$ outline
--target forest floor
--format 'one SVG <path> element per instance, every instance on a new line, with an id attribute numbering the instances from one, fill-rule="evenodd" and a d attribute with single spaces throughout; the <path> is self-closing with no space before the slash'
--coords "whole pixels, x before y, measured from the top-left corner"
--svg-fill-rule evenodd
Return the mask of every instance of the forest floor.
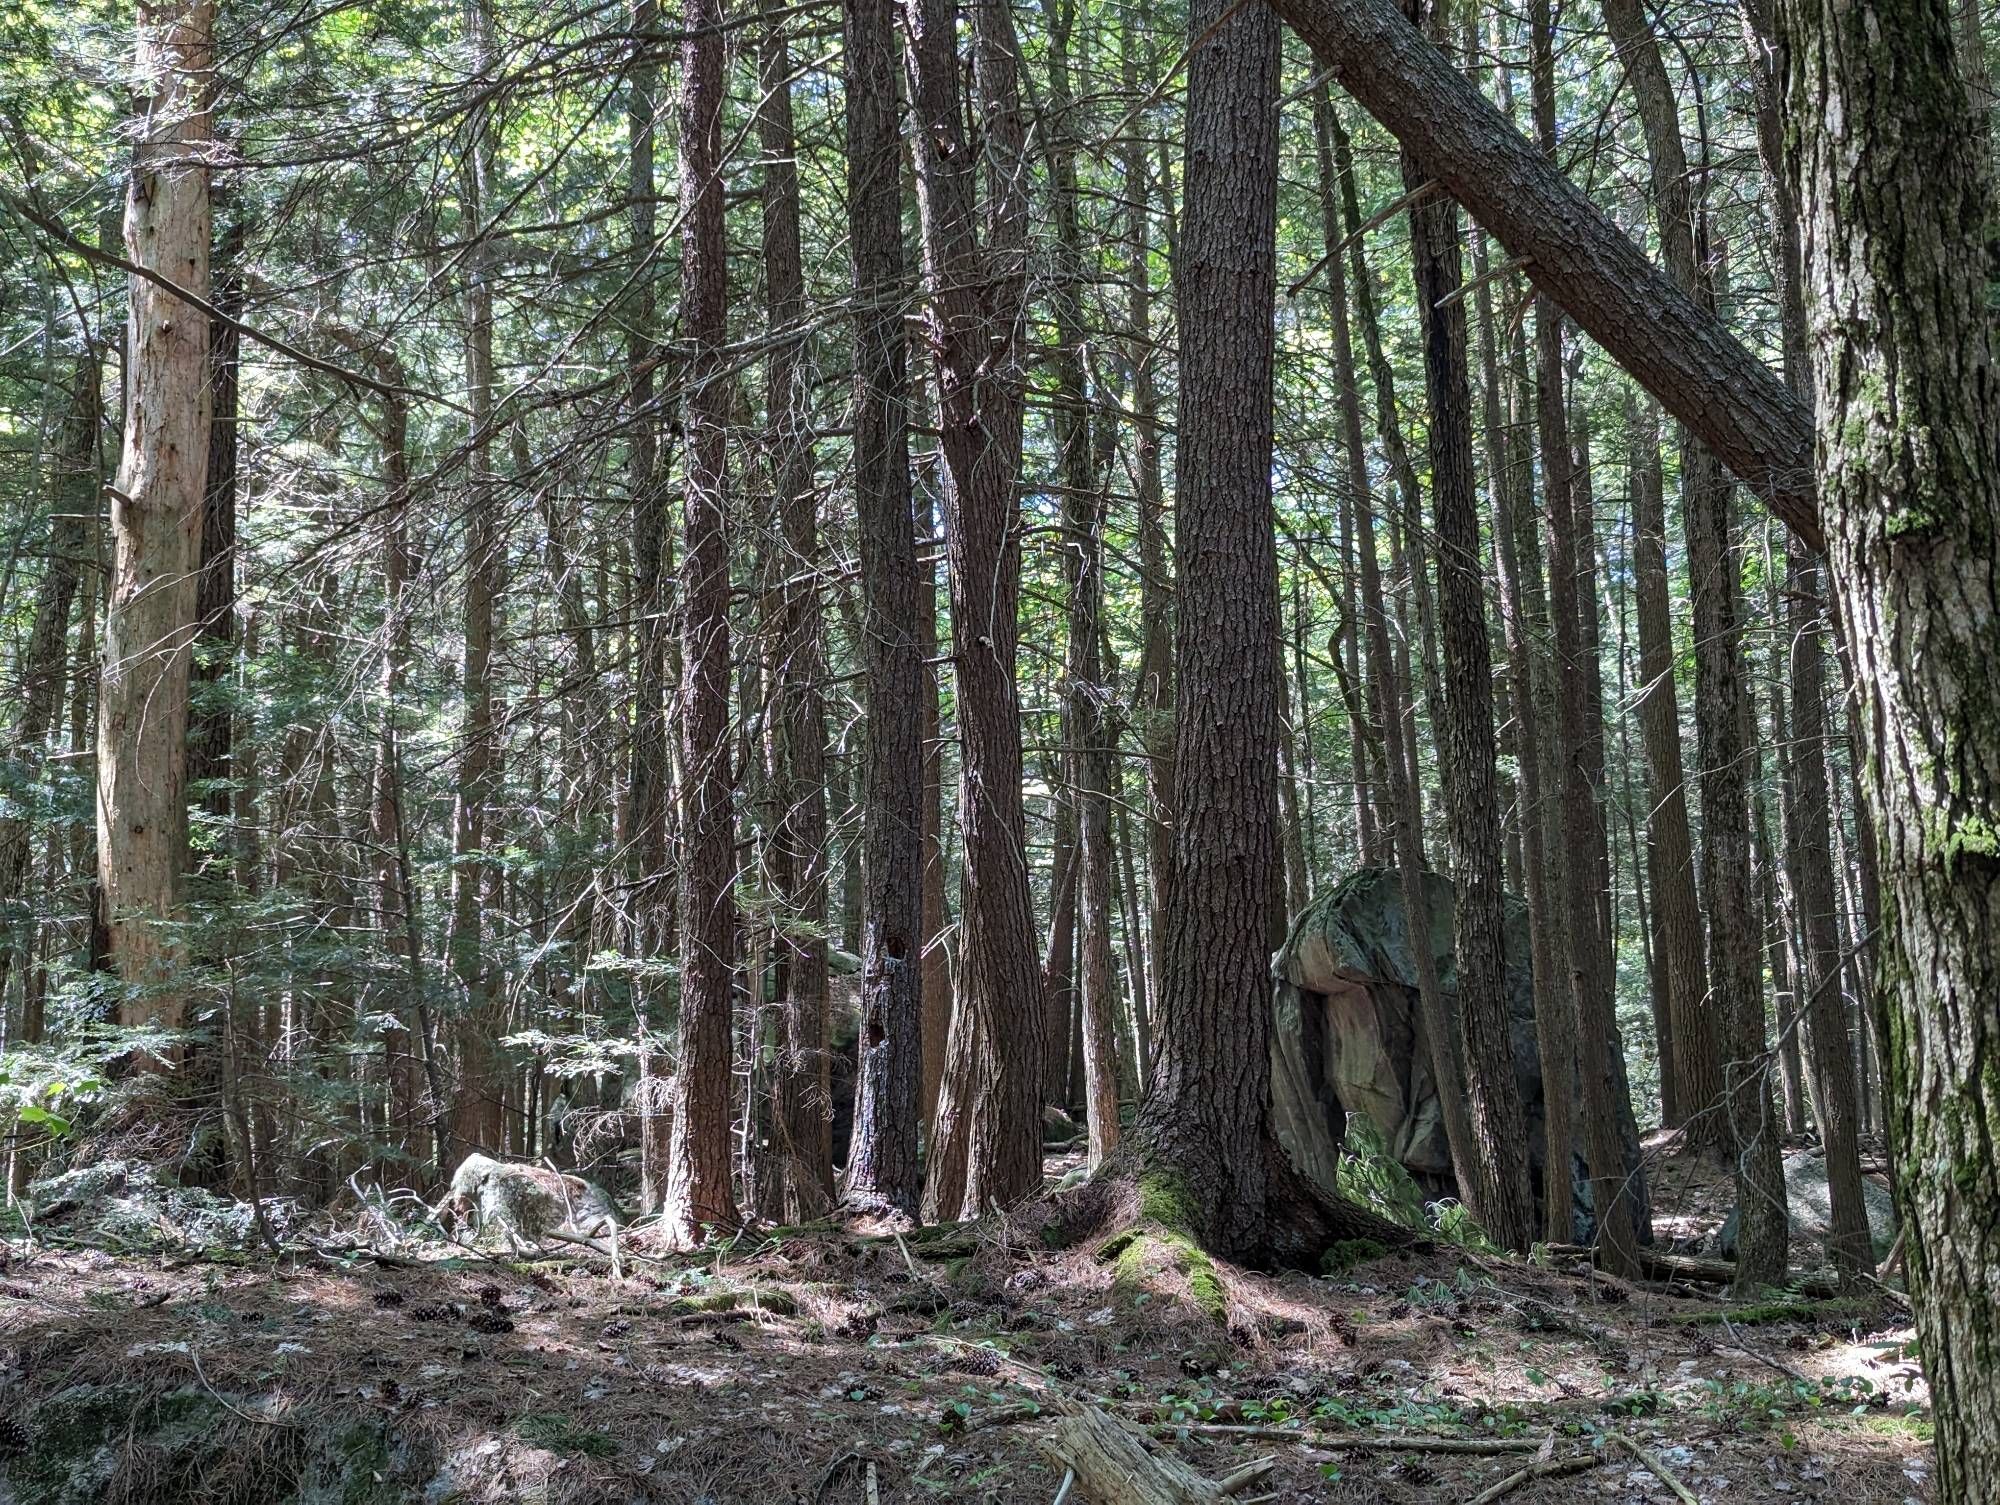
<path id="1" fill-rule="evenodd" d="M 1785 1298 L 1745 1308 L 1702 1288 L 1639 1284 L 1437 1247 L 1378 1258 L 1327 1278 L 1264 1275 L 1176 1255 L 1169 1245 L 1051 1251 L 1025 1220 L 894 1239 L 829 1230 L 743 1240 L 701 1258 L 642 1257 L 633 1238 L 616 1274 L 596 1255 L 528 1263 L 445 1252 L 387 1265 L 322 1238 L 310 1259 L 141 1256 L 15 1238 L 0 1269 L 0 1501 L 95 1502 L 685 1501 L 751 1505 L 1056 1499 L 1064 1471 L 1037 1448 L 1066 1407 L 1098 1405 L 1214 1480 L 1271 1459 L 1239 1499 L 1329 1501 L 1929 1502 L 1928 1405 L 1899 1306 Z M 1728 1203 L 1724 1177 L 1668 1161 L 1653 1168 L 1662 1235 L 1714 1227 Z"/>

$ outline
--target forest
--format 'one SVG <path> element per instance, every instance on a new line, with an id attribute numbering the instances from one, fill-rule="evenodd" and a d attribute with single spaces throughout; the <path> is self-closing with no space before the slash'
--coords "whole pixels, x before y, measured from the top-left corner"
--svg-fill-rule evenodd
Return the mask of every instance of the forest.
<path id="1" fill-rule="evenodd" d="M 1982 0 L 4 0 L 0 49 L 0 1498 L 44 1505 L 460 1502 L 1555 1502 L 2000 1502 L 2000 131 Z"/>

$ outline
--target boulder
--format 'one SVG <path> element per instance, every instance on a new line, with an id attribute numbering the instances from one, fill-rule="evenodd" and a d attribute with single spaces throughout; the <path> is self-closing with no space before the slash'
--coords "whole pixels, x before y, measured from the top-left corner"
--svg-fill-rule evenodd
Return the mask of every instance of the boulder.
<path id="1" fill-rule="evenodd" d="M 1789 1227 L 1792 1241 L 1821 1251 L 1831 1230 L 1832 1216 L 1830 1185 L 1822 1151 L 1815 1149 L 1788 1150 L 1783 1157 Z M 1874 1263 L 1878 1266 L 1888 1257 L 1899 1227 L 1890 1188 L 1876 1177 L 1864 1176 L 1862 1183 L 1870 1229 Z M 1733 1207 L 1720 1232 L 1720 1252 L 1725 1259 L 1735 1259 L 1739 1211 Z"/>
<path id="2" fill-rule="evenodd" d="M 1349 1115 L 1365 1115 L 1388 1154 L 1404 1166 L 1427 1198 L 1458 1195 L 1418 1006 L 1414 944 L 1429 948 L 1447 1004 L 1455 1019 L 1457 976 L 1452 946 L 1454 886 L 1440 874 L 1423 874 L 1426 911 L 1419 926 L 1410 926 L 1396 871 L 1361 868 L 1307 906 L 1294 920 L 1284 946 L 1274 958 L 1273 1115 L 1277 1131 L 1297 1167 L 1331 1191 Z M 1505 912 L 1506 985 L 1515 1073 L 1527 1119 L 1531 1169 L 1539 1206 L 1544 1178 L 1544 1092 L 1538 1052 L 1525 905 L 1510 897 Z M 1613 1101 L 1619 1105 L 1627 1174 L 1639 1178 L 1640 1150 L 1620 1045 L 1614 1048 Z M 1579 1154 L 1569 1169 L 1575 1237 L 1587 1243 L 1595 1233 L 1587 1169 Z M 1650 1213 L 1641 1177 L 1634 1222 L 1638 1238 L 1651 1243 Z"/>
<path id="3" fill-rule="evenodd" d="M 513 1248 L 532 1243 L 548 1232 L 588 1238 L 611 1234 L 623 1221 L 616 1204 L 604 1189 L 582 1178 L 538 1166 L 500 1161 L 477 1152 L 467 1155 L 453 1174 L 449 1192 L 439 1208 L 440 1216 L 455 1226 L 468 1228 L 476 1239 L 502 1234 Z"/>

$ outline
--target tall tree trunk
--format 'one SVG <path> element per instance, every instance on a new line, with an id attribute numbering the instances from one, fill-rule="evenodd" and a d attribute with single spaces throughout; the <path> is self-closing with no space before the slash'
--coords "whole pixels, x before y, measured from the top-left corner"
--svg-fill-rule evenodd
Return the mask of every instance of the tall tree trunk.
<path id="1" fill-rule="evenodd" d="M 1175 717 L 1172 564 L 1161 453 L 1160 400 L 1153 319 L 1151 208 L 1153 178 L 1142 133 L 1131 132 L 1122 150 L 1131 229 L 1127 360 L 1131 370 L 1132 462 L 1137 511 L 1140 582 L 1141 646 L 1134 696 L 1146 794 L 1147 962 L 1156 990 L 1162 976 L 1176 803 L 1174 768 Z M 1122 78 L 1127 92 L 1137 98 L 1142 84 L 1134 27 L 1120 28 Z"/>
<path id="2" fill-rule="evenodd" d="M 1633 406 L 1632 477 L 1634 517 L 1634 570 L 1640 658 L 1639 716 L 1650 781 L 1648 832 L 1656 866 L 1653 908 L 1662 954 L 1672 1052 L 1662 1054 L 1671 1064 L 1672 1127 L 1684 1125 L 1690 1145 L 1718 1149 L 1729 1143 L 1726 1117 L 1715 1111 L 1722 1090 L 1716 1019 L 1708 1003 L 1708 981 L 1685 792 L 1666 565 L 1664 485 L 1660 467 L 1657 410 L 1649 403 Z"/>
<path id="3" fill-rule="evenodd" d="M 655 151 L 659 107 L 659 72 L 650 41 L 635 44 L 627 97 L 627 196 L 630 225 L 631 290 L 626 322 L 626 474 L 633 543 L 633 698 L 629 772 L 620 834 L 629 886 L 625 944 L 640 963 L 657 959 L 676 949 L 677 897 L 668 859 L 668 829 L 675 780 L 666 707 L 672 634 L 668 601 L 670 490 L 664 481 L 657 437 L 662 427 L 656 394 L 655 263 L 662 253 L 657 238 Z M 635 980 L 639 1038 L 640 1203 L 647 1212 L 659 1211 L 666 1193 L 671 1055 L 662 1048 L 665 1010 L 654 968 L 640 967 Z M 642 36 L 658 28 L 658 0 L 632 0 L 632 28 Z"/>
<path id="4" fill-rule="evenodd" d="M 101 417 L 96 360 L 86 353 L 75 360 L 47 487 L 51 515 L 46 554 L 27 640 L 22 650 L 17 719 L 10 730 L 6 778 L 9 789 L 27 791 L 41 778 L 50 735 L 57 727 L 67 677 L 70 621 L 85 563 L 85 519 L 96 511 L 99 486 L 98 446 Z M 17 950 L 32 956 L 34 925 L 16 925 L 13 909 L 23 896 L 30 862 L 33 825 L 22 806 L 10 801 L 10 813 L 0 816 L 0 999 L 4 999 L 7 981 Z M 38 1043 L 41 1032 L 23 1029 L 21 1039 Z"/>
<path id="5" fill-rule="evenodd" d="M 1641 641 L 1642 729 L 1652 779 L 1649 832 L 1657 856 L 1661 886 L 1655 893 L 1666 956 L 1677 1123 L 1685 1123 L 1689 1143 L 1700 1148 L 1720 1148 L 1728 1142 L 1726 1119 L 1707 1110 L 1718 1101 L 1721 1083 L 1718 1032 L 1710 1009 L 1682 767 L 1667 596 L 1664 496 L 1655 446 L 1635 477 L 1636 532 L 1635 569 Z M 1664 266 L 1677 287 L 1707 306 L 1699 269 L 1701 233 L 1674 91 L 1641 0 L 1605 0 L 1604 15 L 1638 105 L 1648 152 L 1651 189 Z M 1684 440 L 1685 485 L 1707 487 L 1723 483 L 1718 467 L 1695 439 Z"/>
<path id="6" fill-rule="evenodd" d="M 928 330 L 938 374 L 941 441 L 947 476 L 946 542 L 962 757 L 959 810 L 963 835 L 960 981 L 927 1171 L 927 1217 L 975 1216 L 1019 1200 L 1039 1188 L 1043 1010 L 1036 970 L 1021 784 L 1022 758 L 1016 671 L 1021 553 L 1017 494 L 1025 388 L 1020 351 L 1026 279 L 1027 225 L 1023 121 L 1018 95 L 1018 51 L 1010 12 L 997 0 L 975 0 L 971 12 L 975 85 L 989 168 L 983 250 L 974 207 L 978 159 L 968 148 L 962 121 L 952 0 L 909 0 L 907 14 L 918 191 L 929 293 Z"/>
<path id="7" fill-rule="evenodd" d="M 1525 1251 L 1532 1240 L 1533 1218 L 1524 1121 L 1515 1071 L 1505 975 L 1503 889 L 1491 670 L 1475 487 L 1470 383 L 1457 207 L 1440 196 L 1410 212 L 1414 277 L 1423 334 L 1429 408 L 1429 435 L 1447 716 L 1438 731 L 1455 889 L 1453 945 L 1458 974 L 1456 1047 L 1462 1058 L 1469 1128 L 1469 1182 L 1461 1165 L 1460 1192 L 1493 1239 L 1504 1247 Z M 1405 154 L 1404 183 L 1413 192 L 1426 179 L 1421 162 Z"/>
<path id="8" fill-rule="evenodd" d="M 767 363 L 766 401 L 774 500 L 783 547 L 778 559 L 780 623 L 770 722 L 774 834 L 785 905 L 776 938 L 779 1046 L 772 1117 L 780 1149 L 780 1205 L 788 1222 L 820 1216 L 833 1195 L 828 1053 L 828 993 L 825 775 L 819 586 L 813 567 L 821 557 L 810 433 L 812 412 L 802 370 L 806 297 L 800 240 L 800 194 L 791 88 L 792 63 L 782 23 L 767 0 L 760 52 L 759 140 L 762 151 L 762 249 L 768 329 L 778 338 Z"/>
<path id="9" fill-rule="evenodd" d="M 496 1008 L 494 968 L 484 948 L 483 910 L 499 872 L 487 855 L 493 835 L 488 826 L 498 810 L 500 771 L 493 677 L 493 625 L 500 570 L 499 507 L 490 438 L 494 415 L 492 258 L 487 220 L 497 204 L 494 180 L 497 127 L 490 100 L 475 108 L 467 125 L 471 136 L 466 167 L 466 228 L 475 241 L 466 254 L 467 288 L 466 372 L 469 402 L 471 495 L 467 510 L 461 682 L 464 710 L 453 834 L 452 908 L 449 944 L 453 970 L 462 991 L 455 1031 L 459 1074 L 452 1111 L 452 1137 L 457 1155 L 476 1149 L 498 1154 L 504 1147 L 503 1067 L 495 1042 L 502 1028 Z M 496 63 L 491 0 L 467 0 L 466 23 L 474 76 L 485 82 Z"/>
<path id="10" fill-rule="evenodd" d="M 924 1055 L 922 977 L 924 854 L 920 803 L 926 787 L 921 732 L 925 694 L 919 569 L 910 490 L 908 376 L 902 305 L 906 296 L 893 0 L 845 0 L 847 166 L 856 315 L 854 392 L 856 499 L 863 588 L 863 657 L 867 690 L 865 749 L 861 1032 L 854 1125 L 842 1192 L 854 1204 L 914 1217 L 923 1192 L 918 1150 Z"/>
<path id="11" fill-rule="evenodd" d="M 681 942 L 678 1041 L 662 1220 L 668 1239 L 676 1246 L 693 1247 L 737 1220 L 730 1179 L 731 1000 L 736 944 L 734 821 L 729 720 L 731 660 L 727 455 L 730 390 L 725 360 L 728 288 L 722 178 L 723 41 L 719 0 L 685 0 L 678 109 L 681 222 L 681 328 L 689 346 L 681 585 L 684 675 L 681 700 L 680 909 Z"/>
<path id="12" fill-rule="evenodd" d="M 1176 765 L 1180 791 L 1155 1074 L 1133 1134 L 1145 1176 L 1181 1205 L 1190 1233 L 1230 1256 L 1316 1261 L 1318 1247 L 1361 1218 L 1315 1199 L 1279 1148 L 1270 1126 L 1269 876 L 1279 858 L 1276 792 L 1276 563 L 1270 487 L 1279 35 L 1275 16 L 1263 7 L 1199 0 L 1189 15 L 1190 37 L 1202 39 L 1190 58 L 1185 222 L 1175 271 L 1182 345 L 1177 458 L 1179 609 L 1202 630 L 1179 635 Z"/>
<path id="13" fill-rule="evenodd" d="M 196 622 L 199 546 L 209 449 L 208 322 L 158 283 L 134 274 L 129 283 L 124 444 L 112 509 L 113 548 L 99 685 L 97 756 L 98 917 L 107 932 L 110 957 L 126 990 L 118 1010 L 120 1022 L 178 1028 L 185 1020 L 186 996 L 177 974 L 184 948 L 171 929 L 180 917 L 188 819 L 184 799 L 191 653 Z M 212 138 L 213 0 L 180 0 L 139 14 L 135 68 L 137 131 L 125 209 L 125 254 L 132 263 L 201 298 L 208 294 L 211 227 L 208 155 Z"/>
<path id="14" fill-rule="evenodd" d="M 2000 422 L 1984 239 L 1993 201 L 1989 171 L 1954 62 L 1949 0 L 1782 0 L 1788 55 L 1788 152 L 1803 216 L 1819 467 L 1832 573 L 1857 677 L 1873 694 L 1861 728 L 1885 894 L 1882 952 L 1888 1020 L 1891 1132 L 1919 1331 L 1936 1414 L 1939 1496 L 1968 1501 L 2000 1495 L 2000 1301 L 1991 1274 L 2000 1264 L 2000 1173 L 1989 1148 L 2000 1129 L 2000 1083 L 1991 1067 L 2000 1041 L 2000 765 L 2000 658 L 1992 651 L 2000 606 Z"/>
<path id="15" fill-rule="evenodd" d="M 1548 519 L 1550 599 L 1558 677 L 1559 858 L 1565 949 L 1575 1027 L 1581 1136 L 1590 1175 L 1598 1244 L 1606 1267 L 1625 1274 L 1635 1269 L 1633 1211 L 1643 1200 L 1627 1176 L 1613 1105 L 1611 1073 L 1618 1042 L 1609 979 L 1602 971 L 1596 895 L 1595 792 L 1590 780 L 1587 675 L 1598 674 L 1596 662 L 1584 662 L 1579 553 L 1587 544 L 1577 508 L 1564 393 L 1563 316 L 1545 295 L 1536 301 L 1536 331 L 1538 427 Z M 1537 135 L 1546 152 L 1557 148 L 1551 0 L 1534 0 L 1531 7 L 1533 104 Z M 1568 1077 L 1544 1075 L 1545 1095 L 1560 1092 Z M 1552 1162 L 1547 1176 L 1553 1189 L 1557 1173 Z"/>
<path id="16" fill-rule="evenodd" d="M 1787 870 L 1802 942 L 1797 988 L 1816 1115 L 1832 1201 L 1827 1253 L 1845 1283 L 1873 1273 L 1872 1248 L 1857 1147 L 1858 1117 L 1854 1056 L 1847 1027 L 1830 823 L 1831 790 L 1827 772 L 1820 586 L 1817 560 L 1795 545 L 1788 564 L 1786 623 L 1790 645 L 1791 726 L 1784 826 Z"/>

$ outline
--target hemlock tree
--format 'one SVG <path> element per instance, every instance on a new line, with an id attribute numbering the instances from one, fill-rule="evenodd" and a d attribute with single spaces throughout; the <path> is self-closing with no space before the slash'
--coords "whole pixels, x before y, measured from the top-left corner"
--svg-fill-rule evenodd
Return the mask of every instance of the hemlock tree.
<path id="1" fill-rule="evenodd" d="M 921 981 L 923 752 L 920 743 L 925 673 L 919 646 L 919 575 L 910 490 L 907 350 L 901 306 L 905 293 L 893 0 L 846 0 L 843 9 L 848 66 L 845 96 L 852 269 L 855 289 L 854 450 L 856 506 L 863 591 L 862 646 L 867 698 L 861 1017 L 854 1130 L 842 1191 L 852 1204 L 915 1216 L 923 1194 L 917 1142 L 923 1053 Z"/>
<path id="2" fill-rule="evenodd" d="M 682 327 L 691 347 L 689 354 L 682 591 L 684 677 L 681 702 L 682 761 L 679 1046 L 662 1218 L 670 1241 L 688 1247 L 736 1221 L 729 1150 L 732 1000 L 737 926 L 729 712 L 731 668 L 727 519 L 727 427 L 730 399 L 724 354 L 728 293 L 722 176 L 723 43 L 719 0 L 687 0 L 678 109 L 681 204 Z"/>
<path id="3" fill-rule="evenodd" d="M 1971 1501 L 2000 1495 L 2000 1292 L 2000 1170 L 1991 1149 L 2000 1127 L 2000 1011 L 2000 654 L 2000 398 L 1985 235 L 1992 208 L 1991 170 L 1954 57 L 1952 7 L 1944 0 L 1781 0 L 1781 36 L 1786 47 L 1790 166 L 1801 212 L 1822 508 L 1834 589 L 1869 710 L 1859 719 L 1885 894 L 1882 964 L 1889 1050 L 1885 1083 L 1919 1332 L 1936 1415 L 1940 1498 Z"/>
<path id="4" fill-rule="evenodd" d="M 205 298 L 209 289 L 214 4 L 209 0 L 185 0 L 139 11 L 135 65 L 137 133 L 125 207 L 125 257 L 145 274 L 130 278 L 124 447 L 111 507 L 112 545 L 99 689 L 97 756 L 97 897 L 113 963 L 126 989 L 119 1022 L 181 1026 L 187 1004 L 178 974 L 183 949 L 170 928 L 179 919 L 187 830 L 185 791 L 190 671 L 197 610 L 197 571 L 209 448 L 209 320 L 170 289 Z"/>

